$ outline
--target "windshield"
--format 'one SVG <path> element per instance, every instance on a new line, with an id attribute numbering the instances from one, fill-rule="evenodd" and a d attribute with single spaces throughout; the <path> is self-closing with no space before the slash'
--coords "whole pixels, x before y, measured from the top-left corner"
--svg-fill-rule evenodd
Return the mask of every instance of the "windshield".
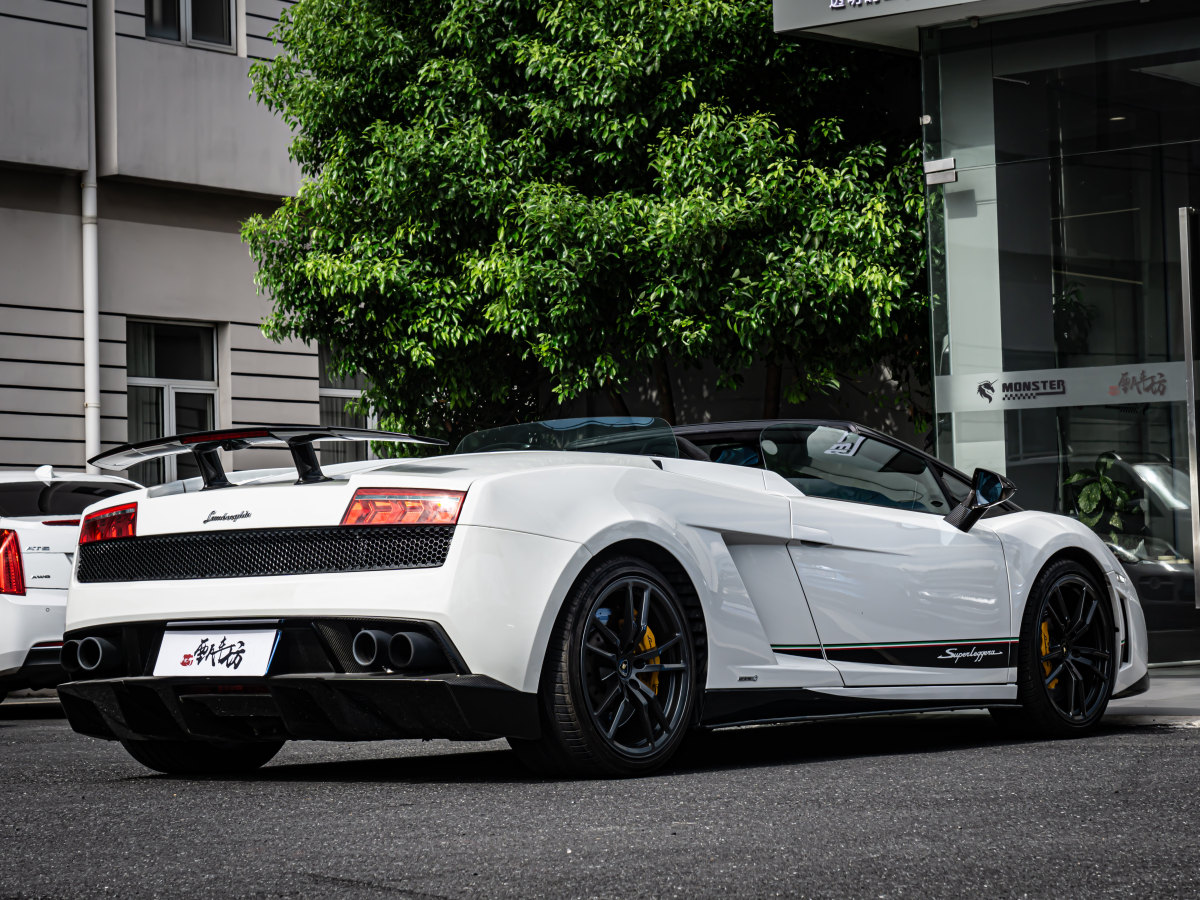
<path id="1" fill-rule="evenodd" d="M 1166 541 L 1151 536 L 1143 535 L 1114 533 L 1109 536 L 1108 546 L 1121 562 L 1132 563 L 1147 560 L 1167 563 L 1184 564 L 1190 563 L 1190 558 L 1181 555 L 1178 550 Z"/>
<path id="2" fill-rule="evenodd" d="M 1186 473 L 1166 463 L 1137 463 L 1132 466 L 1150 491 L 1154 493 L 1169 510 L 1188 510 L 1190 503 L 1189 477 Z"/>
<path id="3" fill-rule="evenodd" d="M 545 451 L 597 452 L 678 458 L 678 445 L 671 427 L 664 420 L 650 417 L 589 417 L 552 420 L 518 424 L 474 432 L 463 439 L 456 449 L 455 453 L 534 450 Z"/>
<path id="4" fill-rule="evenodd" d="M 65 481 L 46 483 L 39 481 L 0 483 L 0 516 L 13 517 L 32 517 L 42 515 L 72 515 L 77 514 L 94 502 L 134 489 L 133 485 L 126 485 L 115 482 Z"/>
<path id="5" fill-rule="evenodd" d="M 761 435 L 760 443 L 766 468 L 781 475 L 808 496 L 945 515 L 950 507 L 929 465 L 917 454 L 870 436 L 831 426 L 786 424 L 765 428 Z"/>

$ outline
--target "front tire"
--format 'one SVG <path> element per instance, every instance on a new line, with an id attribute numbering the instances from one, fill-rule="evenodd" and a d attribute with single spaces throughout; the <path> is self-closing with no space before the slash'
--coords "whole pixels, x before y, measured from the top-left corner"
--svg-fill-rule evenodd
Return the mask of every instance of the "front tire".
<path id="1" fill-rule="evenodd" d="M 670 581 L 654 566 L 630 555 L 606 560 L 584 576 L 570 592 L 549 643 L 541 681 L 542 737 L 535 741 L 509 739 L 522 761 L 535 770 L 610 777 L 646 774 L 665 764 L 678 748 L 691 723 L 698 689 L 696 654 L 687 612 Z"/>
<path id="2" fill-rule="evenodd" d="M 1071 560 L 1061 560 L 1044 569 L 1033 587 L 1023 616 L 1018 655 L 1018 709 L 991 710 L 997 721 L 1045 737 L 1070 737 L 1084 734 L 1097 728 L 1108 706 L 1116 673 L 1116 633 L 1111 599 L 1087 569 Z"/>
<path id="3" fill-rule="evenodd" d="M 121 744 L 134 759 L 146 767 L 165 774 L 178 775 L 231 775 L 247 773 L 259 769 L 276 755 L 283 745 L 283 741 L 257 742 L 145 740 L 122 740 Z"/>

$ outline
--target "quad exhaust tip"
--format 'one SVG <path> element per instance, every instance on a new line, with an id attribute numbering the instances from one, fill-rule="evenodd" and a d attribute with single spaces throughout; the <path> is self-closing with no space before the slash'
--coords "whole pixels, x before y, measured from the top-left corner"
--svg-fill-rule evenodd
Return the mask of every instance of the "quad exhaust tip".
<path id="1" fill-rule="evenodd" d="M 425 634 L 409 631 L 391 632 L 374 629 L 363 629 L 354 637 L 351 648 L 354 661 L 365 669 L 374 670 L 386 669 L 399 672 L 448 671 L 451 666 L 446 654 L 437 642 Z M 60 663 L 68 673 L 96 677 L 119 671 L 122 665 L 122 655 L 117 645 L 103 637 L 90 636 L 64 641 L 60 653 Z"/>
<path id="2" fill-rule="evenodd" d="M 369 669 L 387 668 L 396 671 L 424 671 L 445 669 L 449 667 L 444 653 L 435 641 L 422 633 L 405 631 L 391 633 L 375 629 L 364 629 L 355 636 L 352 646 L 353 657 L 358 664 Z"/>
<path id="3" fill-rule="evenodd" d="M 376 666 L 378 662 L 387 659 L 389 646 L 392 638 L 391 634 L 378 630 L 364 629 L 355 636 L 352 645 L 352 652 L 355 662 L 364 667 L 369 668 Z"/>
<path id="4" fill-rule="evenodd" d="M 118 670 L 121 664 L 120 651 L 116 645 L 104 638 L 91 636 L 80 639 L 65 641 L 60 652 L 60 661 L 63 668 L 72 673 L 81 673 L 91 676 L 103 675 Z"/>

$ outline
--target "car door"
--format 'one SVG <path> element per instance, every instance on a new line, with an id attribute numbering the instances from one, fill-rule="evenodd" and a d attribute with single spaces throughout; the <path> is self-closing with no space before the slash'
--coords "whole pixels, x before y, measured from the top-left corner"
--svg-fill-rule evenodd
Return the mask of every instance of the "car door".
<path id="1" fill-rule="evenodd" d="M 792 538 L 789 548 L 826 657 L 839 670 L 847 686 L 1002 683 L 1011 680 L 1009 670 L 1015 663 L 1008 579 L 1001 542 L 984 522 L 965 533 L 943 520 L 952 505 L 925 459 L 911 450 L 869 436 L 827 426 L 777 426 L 764 432 L 762 444 L 766 466 L 782 475 L 806 496 L 791 498 Z"/>

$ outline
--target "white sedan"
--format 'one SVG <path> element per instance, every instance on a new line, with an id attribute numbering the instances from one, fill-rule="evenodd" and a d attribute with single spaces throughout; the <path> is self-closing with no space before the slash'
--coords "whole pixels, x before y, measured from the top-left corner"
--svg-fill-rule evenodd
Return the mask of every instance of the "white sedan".
<path id="1" fill-rule="evenodd" d="M 0 471 L 0 699 L 13 690 L 52 687 L 65 678 L 59 663 L 68 588 L 82 510 L 92 504 L 141 486 L 124 478 L 59 471 L 47 465 L 36 469 Z"/>
<path id="2" fill-rule="evenodd" d="M 505 738 L 536 770 L 621 776 L 651 771 L 668 761 L 690 729 L 901 711 L 987 708 L 1004 721 L 1046 735 L 1082 734 L 1097 726 L 1111 696 L 1143 690 L 1148 682 L 1145 623 L 1136 593 L 1102 540 L 1075 520 L 1016 508 L 1006 478 L 980 469 L 971 480 L 907 446 L 846 422 L 769 423 L 756 438 L 757 466 L 738 453 L 720 463 L 710 426 L 681 439 L 654 419 L 576 419 L 513 426 L 469 436 L 451 456 L 343 464 L 323 472 L 312 444 L 323 439 L 429 441 L 399 434 L 299 426 L 265 426 L 182 436 L 116 448 L 93 462 L 116 468 L 172 453 L 194 453 L 204 478 L 144 490 L 91 506 L 84 517 L 69 601 L 63 661 L 74 679 L 59 689 L 71 726 L 84 734 L 119 741 L 140 763 L 170 773 L 233 772 L 261 766 L 291 739 Z M 218 451 L 282 443 L 292 451 L 295 471 L 226 475 Z"/>

